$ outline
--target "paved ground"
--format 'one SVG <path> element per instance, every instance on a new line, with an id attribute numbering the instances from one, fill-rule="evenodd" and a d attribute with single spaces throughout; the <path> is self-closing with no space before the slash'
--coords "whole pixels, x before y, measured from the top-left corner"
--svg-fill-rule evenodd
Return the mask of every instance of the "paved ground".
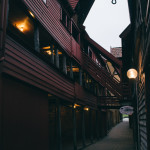
<path id="1" fill-rule="evenodd" d="M 127 121 L 123 121 L 125 122 L 122 122 L 113 128 L 110 132 L 107 137 L 106 137 L 102 140 L 84 149 L 85 150 L 135 150 L 134 147 L 133 142 L 132 131 L 129 127 L 129 122 Z"/>

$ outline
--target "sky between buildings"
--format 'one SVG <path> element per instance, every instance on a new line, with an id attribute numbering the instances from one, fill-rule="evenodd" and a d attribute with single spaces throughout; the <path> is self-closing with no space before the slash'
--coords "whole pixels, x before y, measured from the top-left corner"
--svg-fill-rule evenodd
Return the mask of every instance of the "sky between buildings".
<path id="1" fill-rule="evenodd" d="M 128 7 L 127 0 L 117 0 L 117 4 L 114 5 L 110 2 L 113 0 L 95 0 L 95 1 L 84 23 L 84 25 L 86 28 L 86 30 L 90 37 L 94 40 L 104 48 L 108 51 L 110 51 L 110 47 L 121 47 L 121 40 L 119 36 L 125 28 L 129 25 L 130 21 Z"/>

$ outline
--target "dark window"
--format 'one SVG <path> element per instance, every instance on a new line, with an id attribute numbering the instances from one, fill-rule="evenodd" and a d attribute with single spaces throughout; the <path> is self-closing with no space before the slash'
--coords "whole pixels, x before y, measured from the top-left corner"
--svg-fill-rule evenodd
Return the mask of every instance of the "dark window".
<path id="1" fill-rule="evenodd" d="M 92 57 L 92 52 L 89 48 L 89 57 L 93 58 Z"/>
<path id="2" fill-rule="evenodd" d="M 17 2 L 16 4 L 15 1 L 16 0 L 11 0 L 10 3 L 9 11 L 8 22 L 7 30 L 9 35 L 13 37 L 13 38 L 24 46 L 28 48 L 33 48 L 34 46 L 34 24 L 33 17 L 29 11 L 22 6 L 22 3 Z"/>
<path id="3" fill-rule="evenodd" d="M 79 32 L 75 26 L 76 25 L 72 24 L 72 35 L 74 39 L 78 42 L 79 42 Z"/>
<path id="4" fill-rule="evenodd" d="M 62 8 L 62 22 L 66 27 L 67 23 L 67 17 L 66 13 Z"/>
<path id="5" fill-rule="evenodd" d="M 63 24 L 67 29 L 70 33 L 71 29 L 71 20 L 65 11 L 62 9 L 61 18 L 61 20 Z"/>

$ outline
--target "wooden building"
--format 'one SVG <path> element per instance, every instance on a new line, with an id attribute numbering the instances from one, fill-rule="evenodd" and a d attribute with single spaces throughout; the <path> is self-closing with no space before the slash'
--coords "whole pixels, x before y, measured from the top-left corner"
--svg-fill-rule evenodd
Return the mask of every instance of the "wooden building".
<path id="1" fill-rule="evenodd" d="M 121 62 L 90 38 L 86 32 L 83 23 L 94 1 L 94 0 L 79 0 L 1 0 L 0 3 L 0 89 L 0 149 L 5 150 L 27 150 L 25 149 L 34 150 L 63 149 L 67 150 L 76 149 L 83 147 L 105 136 L 110 128 L 119 122 L 120 118 L 118 110 L 113 111 L 104 109 L 107 106 L 119 107 L 119 101 L 122 97 L 122 85 L 120 81 L 114 79 L 114 76 L 109 72 L 106 64 L 107 60 L 113 65 L 120 78 L 122 64 Z M 112 99 L 114 102 L 112 105 Z"/>
<path id="2" fill-rule="evenodd" d="M 132 104 L 134 107 L 134 115 L 133 117 L 134 121 L 133 126 L 134 132 L 134 136 L 136 147 L 136 149 L 141 150 L 149 150 L 150 148 L 150 94 L 150 82 L 149 78 L 150 74 L 150 36 L 149 38 L 150 30 L 150 5 L 149 0 L 128 0 L 130 17 L 131 24 L 124 30 L 120 36 L 122 39 L 122 54 L 123 56 L 122 60 L 123 64 L 122 75 L 123 81 L 126 82 L 127 81 L 131 84 L 132 92 Z M 131 68 L 135 68 L 137 70 L 138 74 L 137 79 L 134 81 L 128 81 L 128 80 L 126 76 L 126 72 Z"/>

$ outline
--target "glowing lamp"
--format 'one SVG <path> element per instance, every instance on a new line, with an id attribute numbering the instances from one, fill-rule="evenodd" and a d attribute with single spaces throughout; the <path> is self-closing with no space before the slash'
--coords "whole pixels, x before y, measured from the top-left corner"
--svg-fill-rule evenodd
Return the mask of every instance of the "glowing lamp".
<path id="1" fill-rule="evenodd" d="M 81 105 L 75 104 L 73 106 L 74 109 L 80 106 Z"/>
<path id="2" fill-rule="evenodd" d="M 30 11 L 29 10 L 30 15 L 34 18 L 35 18 L 34 14 Z"/>
<path id="3" fill-rule="evenodd" d="M 52 54 L 51 50 L 46 50 L 48 51 L 44 51 L 49 55 L 51 55 Z"/>
<path id="4" fill-rule="evenodd" d="M 137 71 L 134 69 L 132 68 L 128 70 L 127 73 L 127 77 L 130 79 L 136 79 L 137 75 Z"/>
<path id="5" fill-rule="evenodd" d="M 89 108 L 88 107 L 84 107 L 85 112 L 86 111 L 89 111 Z"/>

